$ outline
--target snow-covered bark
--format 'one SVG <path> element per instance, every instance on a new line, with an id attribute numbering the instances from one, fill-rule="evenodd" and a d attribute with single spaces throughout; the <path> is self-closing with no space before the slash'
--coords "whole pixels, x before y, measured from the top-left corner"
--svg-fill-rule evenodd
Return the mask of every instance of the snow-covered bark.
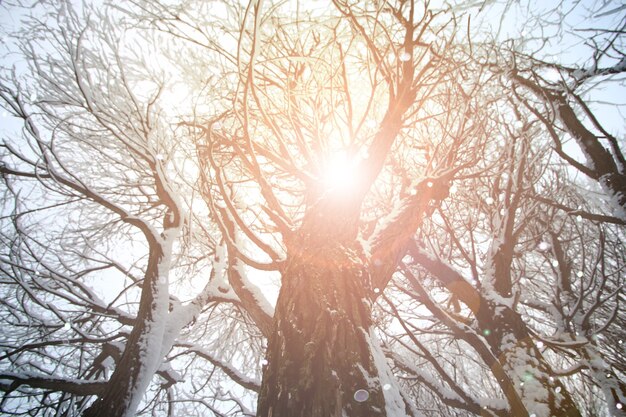
<path id="1" fill-rule="evenodd" d="M 554 304 L 558 307 L 550 309 L 551 319 L 555 321 L 557 330 L 551 337 L 546 338 L 547 342 L 557 346 L 568 347 L 581 358 L 576 367 L 588 370 L 592 379 L 605 397 L 608 415 L 624 416 L 626 412 L 622 407 L 626 400 L 626 385 L 616 374 L 611 365 L 604 360 L 603 355 L 598 346 L 598 329 L 605 329 L 613 325 L 619 304 L 617 298 L 619 291 L 611 281 L 611 271 L 605 269 L 586 276 L 582 271 L 575 273 L 572 269 L 573 262 L 567 252 L 567 248 L 558 234 L 550 232 L 550 251 L 560 266 L 556 271 L 556 281 L 558 300 Z M 605 237 L 603 233 L 598 243 L 598 255 L 605 256 Z M 574 288 L 581 288 L 577 292 Z M 591 248 L 586 248 L 591 252 Z"/>
<path id="2" fill-rule="evenodd" d="M 282 283 L 273 319 L 258 406 L 258 415 L 264 417 L 319 416 L 339 417 L 378 416 L 403 416 L 410 412 L 396 384 L 391 382 L 392 374 L 372 332 L 371 304 L 375 294 L 372 278 L 376 273 L 382 289 L 388 282 L 407 241 L 418 226 L 431 198 L 429 191 L 407 203 L 408 210 L 389 224 L 391 230 L 376 241 L 377 262 L 370 257 L 374 254 L 362 247 L 358 238 L 362 205 L 369 191 L 388 163 L 388 156 L 403 126 L 404 118 L 414 103 L 422 79 L 416 79 L 416 61 L 409 58 L 401 60 L 393 74 L 385 68 L 384 81 L 388 94 L 388 102 L 372 139 L 362 143 L 368 156 L 357 161 L 354 168 L 358 177 L 349 189 L 324 185 L 307 178 L 302 225 L 286 230 L 277 225 L 282 232 L 287 255 L 281 266 Z M 412 2 L 406 5 L 407 17 L 400 18 L 399 29 L 403 36 L 405 51 L 411 51 L 433 19 L 432 14 L 420 9 Z M 362 10 L 349 3 L 337 0 L 332 3 L 358 36 L 363 38 L 372 54 L 378 55 L 375 44 L 362 20 Z M 252 57 L 244 93 L 253 96 L 263 116 L 276 103 L 260 101 L 258 97 L 264 91 L 255 84 Z M 269 205 L 267 213 L 280 213 L 273 197 L 263 190 L 266 181 L 256 166 L 252 171 Z M 274 155 L 277 160 L 288 159 L 290 146 L 273 121 L 269 127 L 284 152 Z M 298 101 L 289 101 L 289 121 L 309 119 L 309 104 L 298 110 Z M 298 143 L 297 147 L 314 149 L 322 160 L 326 157 L 316 140 L 312 143 Z M 251 315 L 258 324 L 258 303 L 251 302 L 256 298 L 253 291 L 250 295 Z M 431 75 L 431 65 L 426 65 L 420 75 L 426 79 Z M 412 214 L 418 220 L 409 224 L 401 223 Z M 251 113 L 253 105 L 242 110 L 245 116 Z M 345 95 L 350 96 L 349 86 L 345 85 Z M 297 132 L 302 132 L 302 126 L 294 127 Z M 384 263 L 383 271 L 374 271 Z M 313 131 L 319 132 L 319 126 L 315 125 Z M 385 256 L 384 246 L 391 254 Z M 404 227 L 403 233 L 394 233 Z M 427 188 L 425 180 L 421 187 Z"/>
<path id="3" fill-rule="evenodd" d="M 356 244 L 348 245 L 340 234 L 333 239 L 328 235 L 319 236 L 320 230 L 328 230 L 326 225 L 316 224 L 302 231 L 302 238 L 291 243 L 288 261 L 283 272 L 282 283 L 274 318 L 274 328 L 269 340 L 257 415 L 261 417 L 290 417 L 296 415 L 305 417 L 382 416 L 399 417 L 407 414 L 406 407 L 372 330 L 369 273 L 361 248 Z"/>
<path id="4" fill-rule="evenodd" d="M 2 288 L 19 288 L 24 299 L 39 303 L 53 315 L 32 320 L 53 337 L 37 346 L 22 346 L 13 339 L 0 359 L 10 366 L 29 354 L 48 363 L 47 350 L 62 352 L 65 335 L 78 335 L 94 323 L 113 328 L 100 338 L 87 333 L 67 343 L 83 359 L 75 369 L 58 361 L 59 369 L 87 379 L 57 377 L 48 366 L 48 379 L 30 372 L 4 372 L 0 389 L 34 389 L 43 400 L 31 409 L 40 413 L 56 383 L 60 395 L 81 401 L 77 411 L 99 396 L 87 415 L 133 415 L 148 386 L 157 407 L 222 410 L 206 399 L 225 401 L 220 387 L 178 396 L 190 386 L 217 387 L 224 375 L 247 390 L 261 393 L 259 412 L 263 415 L 419 415 L 408 403 L 441 415 L 469 413 L 491 416 L 576 415 L 560 382 L 551 381 L 547 358 L 562 349 L 584 355 L 580 365 L 592 373 L 614 409 L 623 399 L 623 388 L 599 346 L 581 341 L 594 335 L 557 334 L 547 357 L 533 342 L 537 331 L 522 319 L 516 284 L 525 278 L 509 267 L 517 249 L 509 223 L 518 207 L 498 207 L 504 217 L 500 235 L 484 234 L 483 224 L 493 221 L 498 210 L 473 210 L 481 204 L 473 195 L 447 198 L 456 168 L 477 163 L 481 168 L 457 175 L 458 184 L 480 177 L 490 188 L 490 206 L 498 199 L 501 162 L 489 152 L 511 141 L 510 113 L 522 120 L 524 111 L 504 111 L 514 89 L 489 84 L 495 70 L 484 64 L 484 44 L 456 46 L 461 20 L 453 17 L 445 27 L 445 12 L 431 12 L 419 1 L 361 2 L 335 0 L 332 13 L 302 1 L 294 15 L 291 4 L 252 0 L 244 7 L 193 2 L 130 2 L 141 11 L 80 17 L 66 8 L 57 12 L 61 29 L 48 39 L 61 44 L 62 59 L 34 59 L 37 90 L 57 93 L 28 99 L 31 79 L 14 95 L 4 95 L 8 112 L 24 119 L 25 132 L 35 135 L 37 121 L 54 133 L 51 143 L 40 137 L 30 143 L 35 156 L 7 143 L 0 168 L 3 179 L 16 177 L 59 190 L 65 199 L 84 198 L 112 213 L 113 222 L 95 221 L 82 211 L 79 228 L 98 229 L 95 239 L 116 236 L 94 247 L 126 246 L 114 239 L 134 227 L 152 238 L 147 272 L 141 261 L 116 267 L 123 277 L 128 304 L 104 302 L 82 283 L 83 273 L 97 275 L 91 268 L 75 268 L 71 258 L 57 249 L 59 260 L 70 271 L 58 287 L 40 276 L 35 255 L 13 270 L 15 258 L 2 258 Z M 435 325 L 424 332 L 410 323 L 401 335 L 386 333 L 385 342 L 418 346 L 422 335 L 447 342 L 393 358 L 400 371 L 408 374 L 400 390 L 373 330 L 372 303 L 387 289 L 392 302 L 409 294 L 418 319 Z M 388 284 L 415 238 L 438 255 L 416 260 L 440 279 L 414 283 L 413 290 Z M 358 182 L 338 192 L 318 183 L 324 163 L 337 150 L 354 156 Z M 194 287 L 214 248 L 217 252 L 209 282 L 193 301 L 180 304 L 165 285 L 169 274 Z M 143 40 L 147 25 L 123 22 L 136 14 L 175 39 L 175 62 L 169 62 L 152 31 L 145 38 L 156 49 L 144 55 L 134 42 Z M 173 197 L 182 186 L 190 213 L 170 264 L 175 233 L 163 213 L 177 205 Z M 283 284 L 276 312 L 255 281 L 255 270 L 282 272 Z M 217 342 L 226 326 L 214 317 L 212 301 L 234 302 L 229 318 L 243 325 Z M 194 109 L 162 130 L 154 128 L 161 112 L 183 112 L 179 92 Z M 263 335 L 270 341 L 263 384 L 254 375 Z M 609 70 L 590 69 L 571 75 L 579 80 L 624 71 L 624 60 Z M 487 389 L 474 387 L 462 365 L 477 359 L 479 372 Z M 593 155 L 606 156 L 596 146 L 587 153 L 591 163 L 575 165 L 595 179 Z M 22 317 L 36 317 L 26 307 L 2 325 L 20 329 Z M 193 357 L 182 373 L 194 376 L 181 383 L 173 368 L 189 355 Z M 397 322 L 384 311 L 377 330 L 395 330 Z M 72 304 L 69 313 L 46 302 L 50 294 Z M 128 32 L 129 51 L 122 51 L 114 38 L 118 30 Z M 6 218 L 17 224 L 29 216 L 30 206 Z M 556 124 L 566 125 L 568 108 L 559 106 Z M 450 211 L 460 212 L 461 222 L 444 223 Z M 99 264 L 89 257 L 91 242 L 77 259 Z M 515 191 L 530 195 L 537 183 L 531 182 Z M 5 301 L 3 312 L 19 306 L 22 299 Z M 598 179 L 608 190 L 616 181 L 601 174 Z M 205 364 L 222 369 L 205 380 Z M 493 243 L 484 267 L 482 254 L 490 238 Z M 32 278 L 10 281 L 15 269 Z M 45 37 L 48 28 L 37 26 L 33 38 Z M 251 193 L 250 207 L 238 204 L 246 192 Z M 232 398 L 244 415 L 251 414 L 238 398 Z M 500 384 L 497 400 L 485 391 Z M 68 234 L 63 245 L 84 242 Z M 604 149 L 614 154 L 608 137 L 602 138 Z M 211 315 L 198 329 L 187 325 Z M 197 194 L 209 204 L 197 211 Z M 125 65 L 141 55 L 145 65 Z M 496 136 L 495 146 L 484 152 L 485 143 Z M 152 375 L 162 375 L 167 382 L 158 386 Z M 172 84 L 147 74 L 161 72 Z M 72 314 L 82 320 L 78 326 L 67 321 Z M 454 234 L 460 223 L 470 232 Z M 455 248 L 478 236 L 470 247 Z M 142 293 L 137 317 L 135 296 Z M 432 214 L 435 226 L 422 224 Z M 207 178 L 196 183 L 197 169 Z M 531 134 L 518 139 L 536 142 Z M 538 153 L 550 152 L 544 142 Z M 559 345 L 560 335 L 572 339 Z M 193 273 L 180 278 L 185 267 Z M 574 317 L 582 325 L 584 314 Z M 615 157 L 616 168 L 625 166 Z"/>
<path id="5" fill-rule="evenodd" d="M 586 366 L 592 373 L 594 380 L 604 395 L 606 400 L 607 410 L 608 414 L 617 417 L 622 417 L 626 416 L 626 383 L 622 380 L 611 370 L 611 366 L 604 360 L 593 343 L 587 343 L 583 349 L 583 356 Z"/>
<path id="6" fill-rule="evenodd" d="M 512 215 L 505 217 L 487 254 L 485 277 L 482 281 L 480 309 L 476 313 L 477 323 L 494 354 L 500 361 L 504 370 L 515 384 L 528 412 L 540 416 L 548 416 L 564 412 L 572 416 L 581 415 L 570 394 L 559 380 L 551 379 L 551 368 L 531 339 L 531 333 L 518 312 L 514 310 L 513 304 L 511 275 L 513 258 L 513 249 L 516 244 L 514 236 Z"/>
<path id="7" fill-rule="evenodd" d="M 529 414 L 540 416 L 565 415 L 572 416 L 582 416 L 570 394 L 560 380 L 551 378 L 551 370 L 549 365 L 535 345 L 525 327 L 521 326 L 521 319 L 513 318 L 509 321 L 519 321 L 512 330 L 507 324 L 506 316 L 514 314 L 502 312 L 500 317 L 496 317 L 491 323 L 494 330 L 486 337 L 495 354 L 499 357 L 504 370 L 515 384 Z"/>
<path id="8" fill-rule="evenodd" d="M 216 301 L 240 302 L 233 290 L 224 279 L 226 272 L 226 253 L 218 248 L 209 279 L 202 290 L 189 302 L 182 304 L 170 296 L 168 275 L 171 267 L 172 247 L 179 235 L 178 227 L 173 227 L 164 233 L 162 239 L 156 239 L 152 246 L 150 259 L 142 288 L 142 295 L 134 326 L 125 344 L 121 358 L 117 361 L 115 370 L 99 397 L 83 415 L 88 416 L 133 416 L 154 376 L 161 371 L 164 358 L 178 341 L 182 329 L 193 323 L 202 310 L 209 302 Z M 258 389 L 258 383 L 239 373 L 231 366 L 204 352 L 202 348 L 187 345 L 188 350 L 195 353 L 221 369 L 236 382 L 249 389 Z"/>
<path id="9" fill-rule="evenodd" d="M 177 234 L 169 233 L 166 239 L 153 242 L 149 261 L 144 279 L 141 298 L 135 325 L 131 332 L 120 360 L 116 365 L 116 369 L 108 382 L 106 391 L 85 411 L 84 416 L 93 417 L 115 416 L 120 417 L 133 416 L 150 383 L 160 366 L 163 358 L 169 349 L 163 352 L 168 317 L 169 302 L 168 279 L 171 260 L 171 252 L 173 240 L 177 238 Z"/>
<path id="10" fill-rule="evenodd" d="M 512 294 L 512 267 L 514 247 L 516 246 L 516 235 L 514 231 L 514 210 L 509 209 L 499 220 L 494 232 L 495 236 L 487 253 L 485 272 L 480 291 L 480 307 L 476 314 L 477 323 L 494 354 L 500 361 L 504 370 L 516 387 L 528 413 L 540 416 L 550 416 L 563 411 L 572 416 L 580 416 L 580 412 L 568 392 L 560 381 L 552 379 L 549 365 L 532 341 L 530 332 L 518 312 L 514 310 Z"/>
<path id="11" fill-rule="evenodd" d="M 573 416 L 581 416 L 570 395 L 561 382 L 551 377 L 550 367 L 532 341 L 531 335 L 521 316 L 509 306 L 505 297 L 497 296 L 492 292 L 486 294 L 475 290 L 469 286 L 456 285 L 452 282 L 467 282 L 460 273 L 450 266 L 418 249 L 411 250 L 412 258 L 451 289 L 457 289 L 456 295 L 470 307 L 475 315 L 478 331 L 489 347 L 490 354 L 480 353 L 483 349 L 480 340 L 471 337 L 465 339 L 476 349 L 492 368 L 495 376 L 509 400 L 513 415 L 551 415 L 566 412 Z M 497 374 L 490 357 L 497 358 L 498 366 L 507 376 Z M 416 281 L 413 286 L 418 286 Z"/>

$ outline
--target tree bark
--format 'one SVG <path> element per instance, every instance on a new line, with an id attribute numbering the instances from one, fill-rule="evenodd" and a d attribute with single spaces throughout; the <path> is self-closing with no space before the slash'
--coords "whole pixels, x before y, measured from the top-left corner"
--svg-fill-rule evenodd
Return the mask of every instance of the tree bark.
<path id="1" fill-rule="evenodd" d="M 569 392 L 558 378 L 552 378 L 550 367 L 532 340 L 525 323 L 517 312 L 501 305 L 492 304 L 484 300 L 477 317 L 478 324 L 494 354 L 498 357 L 502 367 L 517 387 L 519 394 L 524 401 L 528 412 L 538 416 L 581 417 L 581 413 L 572 398 Z"/>
<path id="2" fill-rule="evenodd" d="M 513 416 L 526 416 L 534 414 L 538 416 L 581 417 L 580 412 L 566 388 L 557 378 L 551 378 L 550 366 L 533 342 L 528 329 L 520 315 L 509 307 L 489 299 L 469 285 L 460 273 L 441 261 L 430 257 L 415 245 L 410 252 L 414 260 L 438 279 L 472 310 L 476 318 L 476 326 L 488 344 L 490 355 L 482 353 L 480 340 L 465 339 L 472 345 L 491 368 L 509 402 Z M 423 296 L 428 308 L 435 313 L 440 307 L 427 304 L 432 303 L 415 278 L 404 270 L 413 287 Z M 498 275 L 504 263 L 496 263 L 492 266 Z M 491 361 L 491 355 L 498 361 L 497 365 Z"/>
<path id="3" fill-rule="evenodd" d="M 94 403 L 83 413 L 83 417 L 118 417 L 133 416 L 154 374 L 157 370 L 162 359 L 159 354 L 162 348 L 163 332 L 163 322 L 167 319 L 168 305 L 168 294 L 159 280 L 164 278 L 161 276 L 169 266 L 164 260 L 164 254 L 161 245 L 153 244 L 144 281 L 138 314 L 136 322 L 126 343 L 124 351 L 104 391 Z M 158 352 L 147 352 L 155 348 Z"/>
<path id="4" fill-rule="evenodd" d="M 312 222 L 305 222 L 298 235 L 288 246 L 289 260 L 282 274 L 282 284 L 275 311 L 273 332 L 269 340 L 257 415 L 261 417 L 377 417 L 406 415 L 404 403 L 395 384 L 386 381 L 391 375 L 371 328 L 370 272 L 360 247 L 354 236 L 352 227 L 340 224 L 323 215 L 316 215 Z"/>

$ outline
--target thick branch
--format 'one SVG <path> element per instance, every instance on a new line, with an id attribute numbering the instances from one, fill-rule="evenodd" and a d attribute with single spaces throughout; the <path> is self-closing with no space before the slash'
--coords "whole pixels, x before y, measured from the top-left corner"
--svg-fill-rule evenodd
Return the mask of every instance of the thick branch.
<path id="1" fill-rule="evenodd" d="M 397 266 L 413 241 L 413 237 L 416 231 L 422 223 L 425 213 L 431 208 L 431 204 L 447 197 L 448 193 L 449 183 L 452 173 L 448 173 L 437 178 L 423 180 L 412 190 L 410 195 L 401 200 L 387 217 L 380 222 L 368 240 L 369 250 L 372 262 L 375 268 L 372 275 L 372 286 L 381 289 L 385 288 Z"/>
<path id="2" fill-rule="evenodd" d="M 88 381 L 50 377 L 25 373 L 9 373 L 0 373 L 0 379 L 13 381 L 10 384 L 0 383 L 0 390 L 6 392 L 10 392 L 18 388 L 22 385 L 26 385 L 33 388 L 39 388 L 57 392 L 65 392 L 81 396 L 96 395 L 103 393 L 108 383 L 107 381 Z"/>

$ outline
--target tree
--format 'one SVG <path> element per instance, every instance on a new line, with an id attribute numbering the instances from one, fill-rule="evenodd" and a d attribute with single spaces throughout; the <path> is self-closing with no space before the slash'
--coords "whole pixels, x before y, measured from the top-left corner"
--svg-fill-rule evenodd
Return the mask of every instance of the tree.
<path id="1" fill-rule="evenodd" d="M 399 416 L 403 415 L 576 416 L 621 413 L 626 400 L 621 345 L 623 338 L 623 217 L 589 200 L 565 162 L 599 182 L 620 205 L 622 162 L 619 137 L 595 120 L 578 89 L 587 78 L 620 75 L 620 63 L 581 78 L 573 67 L 545 60 L 530 41 L 519 44 L 474 34 L 467 16 L 489 18 L 488 4 L 440 8 L 412 1 L 355 3 L 333 0 L 332 6 L 258 1 L 231 5 L 211 2 L 136 2 L 117 7 L 87 4 L 37 10 L 9 50 L 24 58 L 2 72 L 0 95 L 5 109 L 24 126 L 19 134 L 4 137 L 1 170 L 5 187 L 1 266 L 5 337 L 0 363 L 4 410 L 16 413 L 100 416 L 146 414 L 193 414 L 283 416 Z M 564 131 L 577 140 L 589 159 L 587 167 L 565 152 Z M 606 137 L 609 148 L 590 142 L 585 117 Z M 620 52 L 623 28 L 613 33 L 608 47 Z M 547 82 L 543 68 L 558 69 L 563 81 Z"/>
<path id="2" fill-rule="evenodd" d="M 122 62 L 122 51 L 128 47 L 103 15 L 97 22 L 86 18 L 90 10 L 77 11 L 64 4 L 59 7 L 58 14 L 36 26 L 23 51 L 40 83 L 35 86 L 23 85 L 17 74 L 4 78 L 0 94 L 14 116 L 24 120 L 23 138 L 5 141 L 2 171 L 7 193 L 15 205 L 4 210 L 10 220 L 3 234 L 6 249 L 3 266 L 4 282 L 8 308 L 15 311 L 6 323 L 9 329 L 24 329 L 13 338 L 6 339 L 4 359 L 9 363 L 5 389 L 10 393 L 24 385 L 62 392 L 52 396 L 27 390 L 25 396 L 34 396 L 40 407 L 56 407 L 59 413 L 83 410 L 89 402 L 72 396 L 99 395 L 84 415 L 121 415 L 134 413 L 154 374 L 163 376 L 162 396 L 179 378 L 165 360 L 182 329 L 194 322 L 204 309 L 215 309 L 215 304 L 238 302 L 232 290 L 220 287 L 223 257 L 215 240 L 204 240 L 202 257 L 189 250 L 185 261 L 172 263 L 179 253 L 183 223 L 193 221 L 193 217 L 183 218 L 191 201 L 182 199 L 177 189 L 186 187 L 183 177 L 170 174 L 165 157 L 172 158 L 175 141 L 157 101 L 162 86 L 160 79 L 139 77 L 139 71 L 145 69 L 140 57 Z M 176 271 L 193 271 L 196 265 L 212 265 L 210 280 L 187 303 L 181 304 L 168 286 Z M 223 368 L 246 387 L 255 387 L 254 381 L 238 375 L 212 356 L 189 345 L 188 354 L 206 355 L 209 362 Z M 11 405 L 20 409 L 32 406 L 18 395 Z M 61 365 L 63 378 L 52 377 Z M 218 315 L 229 314 L 228 309 L 218 308 Z M 50 30 L 50 34 L 41 38 L 41 30 Z M 63 347 L 48 353 L 50 345 Z M 37 364 L 33 375 L 31 361 Z M 186 167 L 176 167 L 182 174 Z"/>

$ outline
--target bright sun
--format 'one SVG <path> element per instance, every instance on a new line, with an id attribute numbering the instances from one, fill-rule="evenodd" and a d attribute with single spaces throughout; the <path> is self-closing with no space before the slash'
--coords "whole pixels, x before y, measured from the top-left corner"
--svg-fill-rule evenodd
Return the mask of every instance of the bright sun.
<path id="1" fill-rule="evenodd" d="M 333 153 L 327 160 L 324 165 L 322 173 L 322 180 L 327 189 L 334 190 L 349 191 L 355 186 L 359 176 L 358 173 L 358 162 L 357 158 L 351 157 L 344 151 Z"/>

